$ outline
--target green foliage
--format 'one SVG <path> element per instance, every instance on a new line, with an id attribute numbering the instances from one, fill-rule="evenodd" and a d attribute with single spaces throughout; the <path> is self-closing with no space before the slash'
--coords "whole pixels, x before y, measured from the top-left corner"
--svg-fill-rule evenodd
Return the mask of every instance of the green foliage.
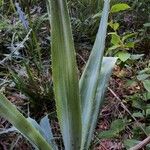
<path id="1" fill-rule="evenodd" d="M 138 51 L 140 52 L 143 51 L 147 52 L 147 48 L 148 50 L 150 47 L 149 42 L 150 28 L 147 26 L 149 22 L 150 22 L 150 17 L 149 19 L 150 13 L 150 5 L 149 0 L 141 1 L 143 0 L 136 0 L 134 1 L 129 1 L 131 6 L 132 6 L 132 15 L 133 17 L 132 22 L 135 24 L 134 29 L 135 30 L 139 32 L 138 36 L 138 40 L 139 40 L 137 48 L 139 47 Z M 146 26 L 144 26 L 145 24 Z"/>
<path id="2" fill-rule="evenodd" d="M 112 55 L 117 56 L 120 60 L 121 62 L 125 62 L 129 59 L 131 59 L 131 53 L 130 55 L 129 51 L 131 48 L 133 49 L 135 45 L 135 41 L 134 38 L 135 38 L 137 34 L 135 33 L 129 33 L 119 34 L 120 26 L 120 24 L 112 19 L 111 20 L 109 23 L 109 27 L 110 25 L 111 30 L 113 30 L 113 32 L 109 32 L 108 35 L 110 35 L 111 39 L 111 45 L 106 52 L 106 55 Z M 111 8 L 111 13 L 117 13 L 130 8 L 130 6 L 124 3 L 118 3 L 120 4 L 113 5 Z"/>
<path id="3" fill-rule="evenodd" d="M 111 124 L 111 126 L 109 130 L 100 132 L 99 137 L 99 138 L 104 139 L 108 139 L 118 137 L 120 132 L 124 131 L 127 124 L 127 120 L 125 119 L 116 119 L 118 120 L 114 120 Z"/>
<path id="4" fill-rule="evenodd" d="M 127 52 L 126 52 L 121 51 L 117 52 L 116 56 L 123 62 L 127 61 L 130 57 L 130 54 Z"/>
<path id="5" fill-rule="evenodd" d="M 87 0 L 75 1 L 69 0 L 68 4 L 71 15 L 72 24 L 73 28 L 73 33 L 76 38 L 76 40 L 80 42 L 80 38 L 79 40 L 78 37 L 81 37 L 93 43 L 94 43 L 95 36 L 98 28 L 99 26 L 99 17 L 101 17 L 103 2 L 102 0 Z M 110 3 L 112 5 L 116 4 L 117 3 L 121 2 L 121 0 L 111 0 Z"/>
<path id="6" fill-rule="evenodd" d="M 85 67 L 85 69 L 81 77 L 80 81 L 80 85 L 81 103 L 83 114 L 82 118 L 83 118 L 82 122 L 83 126 L 82 129 L 82 149 L 86 148 L 87 149 L 90 143 L 92 136 L 94 128 L 95 128 L 97 115 L 99 111 L 99 107 L 102 105 L 105 88 L 108 82 L 108 78 L 110 74 L 112 66 L 114 66 L 115 59 L 110 57 L 111 58 L 103 58 L 103 54 L 104 50 L 106 34 L 107 25 L 108 13 L 108 9 L 109 9 L 108 5 L 105 5 L 99 28 L 94 45 L 91 54 Z M 109 66 L 107 71 L 105 70 L 106 66 Z M 101 92 L 98 91 L 100 90 Z"/>
<path id="7" fill-rule="evenodd" d="M 117 4 L 116 4 L 111 7 L 111 11 L 109 12 L 114 13 L 115 13 L 129 9 L 131 7 L 127 4 L 123 3 L 119 3 Z"/>
<path id="8" fill-rule="evenodd" d="M 52 81 L 50 71 L 48 68 L 46 68 L 40 72 L 40 75 L 38 72 L 38 70 L 37 70 L 29 64 L 24 62 L 24 65 L 22 65 L 22 70 L 10 71 L 11 73 L 13 82 L 16 84 L 16 88 L 28 97 L 30 102 L 31 102 L 31 107 L 35 109 L 34 110 L 38 112 L 44 104 L 47 105 L 51 102 L 51 104 L 53 103 L 54 99 Z"/>
<path id="9" fill-rule="evenodd" d="M 126 62 L 129 59 L 131 59 L 131 55 L 128 51 L 132 48 L 134 48 L 135 43 L 134 39 L 136 35 L 136 33 L 127 33 L 124 35 L 119 35 L 118 33 L 119 27 L 119 23 L 113 23 L 112 20 L 109 24 L 109 26 L 115 31 L 113 32 L 108 33 L 111 37 L 111 42 L 112 46 L 108 48 L 108 50 L 106 52 L 107 55 L 114 55 L 118 57 L 122 62 Z"/>
<path id="10" fill-rule="evenodd" d="M 29 117 L 27 119 L 28 123 L 29 121 L 45 139 L 52 147 L 54 150 L 57 150 L 58 149 L 55 142 L 53 135 L 51 126 L 49 122 L 48 116 L 46 116 L 41 119 L 39 124 L 33 119 Z"/>
<path id="11" fill-rule="evenodd" d="M 150 93 L 148 92 L 140 92 L 140 91 L 136 93 L 129 96 L 128 95 L 126 99 L 129 103 L 130 102 L 132 110 L 131 112 L 133 117 L 138 121 L 139 121 L 139 123 L 135 122 L 131 125 L 132 129 L 132 138 L 135 139 L 141 139 L 139 138 L 145 135 L 149 135 L 149 123 L 146 122 L 149 120 L 150 116 L 150 107 L 149 103 L 150 97 Z M 144 121 L 141 121 L 142 120 Z"/>
<path id="12" fill-rule="evenodd" d="M 105 41 L 107 28 L 107 24 L 109 11 L 109 0 L 105 1 L 103 10 L 102 17 L 97 36 L 90 56 L 83 73 L 79 83 L 78 75 L 74 46 L 71 29 L 69 16 L 67 8 L 67 2 L 60 0 L 49 0 L 48 9 L 50 19 L 51 27 L 51 35 L 52 39 L 51 43 L 52 59 L 52 65 L 53 79 L 55 99 L 57 111 L 57 114 L 63 138 L 65 149 L 72 150 L 83 149 L 87 149 L 89 148 L 93 133 L 96 125 L 96 121 L 98 116 L 99 109 L 102 105 L 105 89 L 106 89 L 111 72 L 116 61 L 116 58 L 110 57 L 103 57 L 103 53 L 105 48 Z M 33 120 L 29 118 L 25 119 L 13 105 L 0 93 L 0 105 L 1 109 L 0 114 L 7 119 L 26 137 L 34 144 L 40 149 L 48 150 L 58 148 L 52 145 L 52 141 L 48 143 L 47 136 L 46 132 L 43 128 L 41 124 L 39 125 Z M 28 77 L 31 82 L 34 83 L 34 78 L 31 71 L 27 65 L 26 69 L 28 73 Z M 44 124 L 44 128 L 51 129 L 46 118 L 46 127 Z M 21 80 L 13 73 L 12 74 L 16 80 Z"/>

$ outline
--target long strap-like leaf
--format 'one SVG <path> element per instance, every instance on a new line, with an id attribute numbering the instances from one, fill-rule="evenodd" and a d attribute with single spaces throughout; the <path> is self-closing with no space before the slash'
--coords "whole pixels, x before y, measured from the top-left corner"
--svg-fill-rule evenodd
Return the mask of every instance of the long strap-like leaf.
<path id="1" fill-rule="evenodd" d="M 102 60 L 105 47 L 105 43 L 107 28 L 108 16 L 109 12 L 109 8 L 110 0 L 105 0 L 102 16 L 99 28 L 94 45 L 90 56 L 80 80 L 80 89 L 82 108 L 82 149 L 87 149 L 89 145 L 89 139 L 88 141 L 89 136 L 91 120 L 93 110 L 95 105 L 94 106 L 97 90 L 97 89 L 100 83 L 99 84 L 99 79 L 101 71 Z M 90 132 L 90 136 L 91 138 L 91 134 Z"/>
<path id="2" fill-rule="evenodd" d="M 91 106 L 85 108 L 87 113 L 88 120 L 87 121 L 85 133 L 83 134 L 82 141 L 82 147 L 84 147 L 84 149 L 88 149 L 89 146 L 91 142 L 92 136 L 93 138 L 93 133 L 94 133 L 97 122 L 97 120 L 99 113 L 101 106 L 102 108 L 104 98 L 104 94 L 106 89 L 107 88 L 109 79 L 113 68 L 115 64 L 117 59 L 113 57 L 104 57 L 102 63 L 101 71 L 98 80 L 98 86 L 95 95 L 95 97 L 91 103 Z"/>
<path id="3" fill-rule="evenodd" d="M 61 129 L 65 147 L 66 150 L 78 150 L 80 149 L 81 137 L 81 113 L 79 91 L 78 79 L 77 70 L 76 60 L 72 34 L 71 30 L 70 21 L 67 8 L 66 0 L 49 0 L 50 8 L 50 14 L 51 32 L 52 44 L 51 42 L 52 60 L 52 70 L 53 76 L 54 90 L 56 102 L 57 112 L 58 117 Z"/>
<path id="4" fill-rule="evenodd" d="M 19 130 L 25 137 L 29 139 L 30 142 L 36 145 L 39 150 L 52 150 L 52 148 L 46 141 L 43 137 L 27 120 L 16 108 L 15 106 L 8 101 L 4 95 L 0 93 L 0 116 L 4 117 L 5 118 Z"/>

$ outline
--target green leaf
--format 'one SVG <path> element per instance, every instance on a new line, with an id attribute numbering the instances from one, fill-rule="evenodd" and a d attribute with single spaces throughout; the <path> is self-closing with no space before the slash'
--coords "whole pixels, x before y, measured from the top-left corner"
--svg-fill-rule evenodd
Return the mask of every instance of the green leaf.
<path id="1" fill-rule="evenodd" d="M 123 62 L 127 61 L 130 57 L 131 56 L 128 52 L 124 51 L 120 51 L 118 52 L 117 52 L 116 56 Z"/>
<path id="2" fill-rule="evenodd" d="M 108 34 L 111 35 L 111 43 L 114 45 L 120 45 L 122 42 L 119 35 L 115 32 L 112 32 Z"/>
<path id="3" fill-rule="evenodd" d="M 130 6 L 124 3 L 120 3 L 113 5 L 111 8 L 111 13 L 114 13 L 126 10 L 130 8 Z"/>
<path id="4" fill-rule="evenodd" d="M 126 48 L 134 48 L 135 44 L 135 42 L 129 42 L 124 45 Z"/>
<path id="5" fill-rule="evenodd" d="M 125 35 L 122 37 L 122 40 L 123 42 L 128 39 L 135 36 L 136 35 L 138 34 L 136 33 L 129 33 Z"/>
<path id="6" fill-rule="evenodd" d="M 132 114 L 134 115 L 132 116 L 139 118 L 144 118 L 143 114 L 140 112 L 136 112 Z"/>
<path id="7" fill-rule="evenodd" d="M 111 125 L 110 129 L 117 133 L 119 133 L 125 129 L 126 123 L 125 125 L 125 120 L 121 119 L 118 119 L 114 121 L 111 123 Z"/>
<path id="8" fill-rule="evenodd" d="M 80 80 L 80 91 L 82 107 L 82 144 L 81 149 L 88 149 L 93 135 L 96 123 L 99 110 L 101 105 L 102 105 L 104 93 L 106 87 L 113 67 L 116 61 L 116 58 L 104 58 L 103 60 L 103 55 L 105 47 L 105 41 L 106 37 L 107 25 L 109 10 L 109 0 L 106 0 L 104 4 L 101 21 L 96 38 L 92 51 L 83 73 Z"/>
<path id="9" fill-rule="evenodd" d="M 113 29 L 116 30 L 119 28 L 119 23 L 114 23 L 113 25 Z"/>
<path id="10" fill-rule="evenodd" d="M 116 52 L 112 50 L 116 50 L 121 47 L 119 46 L 121 45 L 113 45 L 112 47 L 108 48 L 108 49 L 105 54 L 106 55 L 107 55 L 112 52 Z"/>
<path id="11" fill-rule="evenodd" d="M 51 150 L 52 148 L 46 141 L 40 133 L 34 128 L 30 122 L 28 122 L 26 118 L 18 111 L 14 105 L 10 103 L 4 95 L 0 93 L 0 116 L 4 117 L 5 118 L 20 131 L 20 133 L 24 135 L 31 143 L 35 144 L 35 145 L 38 149 Z"/>
<path id="12" fill-rule="evenodd" d="M 82 121 L 85 121 L 83 125 L 85 125 L 84 129 L 83 127 L 83 132 L 86 132 L 88 129 L 88 131 L 89 132 L 85 133 L 88 138 L 89 139 L 84 142 L 88 142 L 84 144 L 87 145 L 89 145 L 92 138 L 93 133 L 96 126 L 98 116 L 100 108 L 102 107 L 103 102 L 104 98 L 104 94 L 106 89 L 108 85 L 109 78 L 111 74 L 112 70 L 117 59 L 112 57 L 104 57 L 103 60 L 101 70 L 98 81 L 97 89 L 95 94 L 95 98 L 90 102 L 88 98 L 87 101 L 88 103 L 89 101 L 88 108 L 86 104 L 84 110 L 87 114 L 83 114 L 83 119 L 87 119 Z M 86 124 L 87 123 L 89 124 Z"/>
<path id="13" fill-rule="evenodd" d="M 150 92 L 150 80 L 144 80 L 143 83 L 145 89 L 149 92 Z"/>
<path id="14" fill-rule="evenodd" d="M 51 126 L 49 122 L 48 115 L 47 115 L 41 119 L 40 124 L 39 124 L 44 133 L 46 140 L 47 138 L 48 143 L 55 143 L 53 142 L 54 140 L 54 136 L 53 138 L 52 130 Z"/>
<path id="15" fill-rule="evenodd" d="M 143 110 L 145 106 L 141 100 L 136 99 L 132 101 L 132 107 L 139 108 L 137 109 Z"/>
<path id="16" fill-rule="evenodd" d="M 150 92 L 147 92 L 143 94 L 144 100 L 147 100 L 145 101 L 150 100 Z"/>
<path id="17" fill-rule="evenodd" d="M 51 42 L 52 64 L 52 70 L 54 87 L 54 91 L 56 104 L 57 114 L 62 134 L 65 147 L 68 150 L 76 150 L 80 149 L 81 143 L 81 135 L 82 131 L 81 124 L 81 105 L 79 93 L 79 83 L 78 79 L 76 59 L 72 33 L 71 29 L 70 20 L 67 7 L 67 3 L 66 0 L 47 0 L 49 1 L 50 9 L 50 14 L 49 14 L 51 26 Z M 48 5 L 48 9 L 49 11 L 49 7 Z"/>
<path id="18" fill-rule="evenodd" d="M 114 23 L 111 21 L 110 23 L 109 21 L 109 26 L 114 30 L 116 31 L 119 27 L 120 26 L 119 23 Z"/>
<path id="19" fill-rule="evenodd" d="M 121 119 L 118 119 L 114 121 L 111 123 L 111 126 L 109 130 L 101 132 L 100 133 L 98 137 L 102 139 L 108 139 L 113 138 L 118 136 L 120 132 L 124 130 L 126 125 L 125 120 Z"/>
<path id="20" fill-rule="evenodd" d="M 99 133 L 98 137 L 101 139 L 109 139 L 113 138 L 117 136 L 116 132 L 115 132 L 112 130 L 106 130 L 108 131 L 103 131 Z"/>
<path id="21" fill-rule="evenodd" d="M 55 150 L 59 150 L 58 149 L 54 141 L 54 138 L 52 132 L 51 125 L 50 127 L 48 116 L 45 116 L 45 117 L 41 119 L 40 124 L 39 124 L 33 119 L 29 117 L 27 119 L 40 133 L 51 146 L 52 144 L 52 148 Z"/>

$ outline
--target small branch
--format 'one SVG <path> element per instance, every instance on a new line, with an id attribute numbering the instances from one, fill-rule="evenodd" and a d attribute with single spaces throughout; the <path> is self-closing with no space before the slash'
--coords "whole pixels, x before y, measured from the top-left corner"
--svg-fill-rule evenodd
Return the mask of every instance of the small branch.
<path id="1" fill-rule="evenodd" d="M 141 149 L 149 143 L 150 143 L 150 136 L 148 136 L 148 137 L 135 146 L 129 149 L 130 150 L 137 150 Z"/>
<path id="2" fill-rule="evenodd" d="M 95 136 L 94 137 L 99 141 L 95 142 L 97 143 L 93 145 L 97 145 L 99 143 L 101 147 L 105 150 L 107 150 L 107 147 L 106 149 L 105 145 L 102 144 L 100 139 L 99 139 L 97 135 L 98 134 L 97 131 Z"/>
<path id="3" fill-rule="evenodd" d="M 78 53 L 77 54 L 84 63 L 85 65 L 86 63 L 86 62 L 84 58 Z"/>

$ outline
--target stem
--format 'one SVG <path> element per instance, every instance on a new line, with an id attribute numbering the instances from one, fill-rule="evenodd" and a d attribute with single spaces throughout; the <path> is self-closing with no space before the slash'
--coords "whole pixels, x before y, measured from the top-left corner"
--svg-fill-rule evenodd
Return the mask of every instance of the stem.
<path id="1" fill-rule="evenodd" d="M 150 143 L 150 136 L 148 136 L 148 137 L 135 146 L 129 149 L 130 150 L 137 150 L 141 149 L 149 143 Z"/>

